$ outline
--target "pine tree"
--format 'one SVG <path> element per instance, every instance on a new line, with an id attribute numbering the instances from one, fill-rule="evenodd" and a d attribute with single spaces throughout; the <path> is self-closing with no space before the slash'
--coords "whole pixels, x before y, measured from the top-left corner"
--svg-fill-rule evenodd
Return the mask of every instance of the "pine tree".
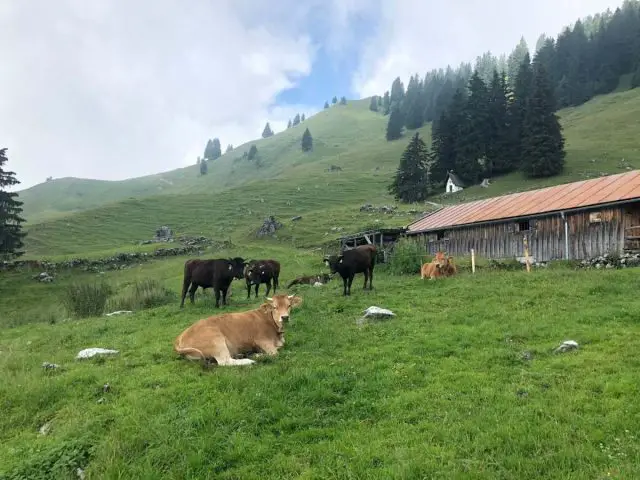
<path id="1" fill-rule="evenodd" d="M 17 185 L 20 183 L 15 176 L 15 172 L 5 170 L 5 165 L 8 160 L 6 154 L 7 148 L 0 148 L 0 259 L 8 260 L 22 256 L 25 253 L 21 250 L 23 246 L 23 240 L 26 234 L 22 229 L 22 223 L 26 221 L 21 217 L 23 202 L 18 200 L 18 193 L 6 191 L 6 187 Z"/>
<path id="2" fill-rule="evenodd" d="M 377 96 L 378 108 L 382 107 L 383 103 L 382 98 L 381 96 Z"/>
<path id="3" fill-rule="evenodd" d="M 459 144 L 459 140 L 463 135 L 466 128 L 466 104 L 467 100 L 463 89 L 457 88 L 447 110 L 441 113 L 439 121 L 432 124 L 432 147 L 433 163 L 431 167 L 431 181 L 435 185 L 439 185 L 443 186 L 446 181 L 448 173 L 453 170 L 456 174 L 460 161 L 458 157 Z"/>
<path id="4" fill-rule="evenodd" d="M 389 185 L 388 190 L 396 199 L 408 203 L 420 201 L 424 200 L 428 194 L 428 164 L 430 156 L 425 142 L 419 136 L 417 131 L 403 153 L 400 163 L 393 182 Z"/>
<path id="5" fill-rule="evenodd" d="M 251 160 L 255 159 L 258 154 L 258 152 L 257 148 L 255 144 L 252 144 L 249 150 L 247 157 L 247 159 L 251 161 Z"/>
<path id="6" fill-rule="evenodd" d="M 387 141 L 392 141 L 401 138 L 403 131 L 404 121 L 400 105 L 396 105 L 391 111 L 388 122 L 386 133 L 386 137 Z"/>
<path id="7" fill-rule="evenodd" d="M 390 98 L 390 108 L 393 109 L 395 105 L 402 109 L 402 104 L 405 97 L 405 92 L 404 85 L 398 76 L 392 83 Z"/>
<path id="8" fill-rule="evenodd" d="M 233 148 L 232 144 L 229 144 L 226 149 L 225 153 L 229 153 L 229 152 L 233 151 Z"/>
<path id="9" fill-rule="evenodd" d="M 291 128 L 292 126 L 292 122 L 290 118 L 287 125 L 287 129 Z"/>
<path id="10" fill-rule="evenodd" d="M 332 100 L 332 104 L 334 104 L 335 105 L 338 101 L 337 97 L 335 95 Z"/>
<path id="11" fill-rule="evenodd" d="M 518 44 L 509 56 L 507 61 L 508 75 L 508 81 L 511 87 L 515 88 L 516 79 L 520 70 L 520 68 L 526 57 L 530 59 L 529 49 L 526 40 L 522 36 Z"/>
<path id="12" fill-rule="evenodd" d="M 204 152 L 204 158 L 206 159 L 213 158 L 213 143 L 211 139 L 209 139 L 206 144 Z"/>
<path id="13" fill-rule="evenodd" d="M 540 64 L 534 64 L 532 88 L 526 111 L 522 141 L 522 169 L 526 176 L 534 178 L 552 176 L 561 173 L 564 167 L 565 156 L 564 141 L 558 117 L 554 111 L 555 100 L 550 80 L 544 66 Z"/>
<path id="14" fill-rule="evenodd" d="M 508 103 L 508 86 L 505 73 L 500 74 L 495 70 L 489 90 L 489 140 L 487 146 L 487 163 L 485 167 L 485 176 L 506 174 L 517 168 L 517 154 L 518 144 L 512 134 L 510 114 Z"/>
<path id="15" fill-rule="evenodd" d="M 312 150 L 313 146 L 313 141 L 312 137 L 308 128 L 306 128 L 302 136 L 301 145 L 302 151 L 307 152 Z"/>
<path id="16" fill-rule="evenodd" d="M 374 112 L 377 112 L 378 110 L 378 99 L 380 98 L 374 95 L 371 98 L 369 109 Z"/>
<path id="17" fill-rule="evenodd" d="M 330 102 L 326 101 L 325 100 L 324 109 L 328 109 L 330 106 L 329 107 L 329 103 Z"/>
<path id="18" fill-rule="evenodd" d="M 262 133 L 262 138 L 266 138 L 274 135 L 273 131 L 271 129 L 269 122 L 267 122 Z"/>
<path id="19" fill-rule="evenodd" d="M 202 175 L 206 175 L 208 171 L 208 163 L 205 157 L 202 159 L 198 158 L 198 161 L 200 173 Z"/>
<path id="20" fill-rule="evenodd" d="M 342 96 L 340 100 L 340 105 L 346 105 L 347 103 L 346 97 L 344 96 Z"/>
<path id="21" fill-rule="evenodd" d="M 301 116 L 301 122 L 304 122 L 306 118 L 304 112 Z"/>
<path id="22" fill-rule="evenodd" d="M 294 126 L 298 126 L 296 125 L 300 124 L 300 114 L 296 114 L 293 120 L 293 121 L 292 125 Z"/>
<path id="23" fill-rule="evenodd" d="M 214 160 L 218 158 L 222 155 L 221 148 L 220 140 L 218 138 L 214 138 L 212 142 L 211 152 L 211 156 L 209 157 L 204 157 L 210 160 Z"/>
<path id="24" fill-rule="evenodd" d="M 404 99 L 404 116 L 406 128 L 411 129 L 421 128 L 424 123 L 424 107 L 423 86 L 418 75 L 414 76 L 411 76 Z"/>
<path id="25" fill-rule="evenodd" d="M 514 99 L 511 105 L 510 112 L 512 136 L 518 144 L 516 148 L 516 155 L 520 156 L 521 147 L 520 140 L 523 135 L 525 117 L 532 85 L 533 74 L 529 56 L 530 55 L 526 54 L 516 77 L 513 92 Z"/>
<path id="26" fill-rule="evenodd" d="M 383 113 L 386 117 L 390 112 L 390 96 L 389 91 L 385 91 L 383 98 Z"/>

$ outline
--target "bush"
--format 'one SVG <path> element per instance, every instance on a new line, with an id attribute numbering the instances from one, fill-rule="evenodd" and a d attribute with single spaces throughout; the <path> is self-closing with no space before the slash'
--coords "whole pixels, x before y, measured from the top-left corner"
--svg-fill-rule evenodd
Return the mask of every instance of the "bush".
<path id="1" fill-rule="evenodd" d="M 405 238 L 401 238 L 394 247 L 388 262 L 383 269 L 394 275 L 415 274 L 420 273 L 421 265 L 427 261 L 427 256 L 423 245 L 417 242 Z"/>
<path id="2" fill-rule="evenodd" d="M 136 281 L 129 289 L 115 297 L 109 301 L 109 308 L 111 311 L 120 310 L 137 310 L 157 307 L 172 302 L 177 298 L 176 294 L 154 279 L 144 279 L 146 280 Z"/>
<path id="3" fill-rule="evenodd" d="M 110 285 L 104 282 L 96 283 L 91 284 L 87 283 L 74 283 L 66 288 L 63 303 L 69 314 L 76 317 L 82 318 L 86 317 L 99 316 L 104 312 L 108 298 L 112 293 L 112 289 Z"/>

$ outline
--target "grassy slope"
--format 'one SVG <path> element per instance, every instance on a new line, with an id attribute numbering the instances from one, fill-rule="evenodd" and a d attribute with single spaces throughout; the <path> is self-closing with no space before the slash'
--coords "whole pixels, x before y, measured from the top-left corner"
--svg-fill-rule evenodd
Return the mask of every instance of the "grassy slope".
<path id="1" fill-rule="evenodd" d="M 180 312 L 176 304 L 120 318 L 82 320 L 5 329 L 0 341 L 0 367 L 4 380 L 0 385 L 0 474 L 13 471 L 48 473 L 51 479 L 59 466 L 85 468 L 89 478 L 342 478 L 635 478 L 639 477 L 637 432 L 640 428 L 637 377 L 640 330 L 635 313 L 640 309 L 637 272 L 544 270 L 531 273 L 479 273 L 433 283 L 422 283 L 417 276 L 401 278 L 378 273 L 373 293 L 362 292 L 360 276 L 349 299 L 340 298 L 336 282 L 323 289 L 300 288 L 305 304 L 293 314 L 286 345 L 277 358 L 248 368 L 220 368 L 204 373 L 199 366 L 178 359 L 171 351 L 172 341 L 182 329 L 211 311 L 211 300 L 202 300 Z M 138 277 L 165 277 L 174 291 L 179 287 L 180 260 L 169 260 L 112 275 L 123 281 Z M 399 315 L 391 321 L 359 328 L 354 321 L 371 303 L 391 308 Z M 317 268 L 314 256 L 292 253 L 285 264 L 283 279 Z M 74 361 L 76 352 L 91 345 L 120 349 L 121 355 L 101 361 Z M 581 343 L 580 351 L 555 356 L 550 350 L 569 337 Z M 245 301 L 240 283 L 236 283 L 233 309 L 258 305 L 258 301 Z M 51 286 L 40 286 L 42 304 L 56 301 Z M 59 363 L 63 370 L 47 374 L 39 365 L 44 361 Z M 38 428 L 51 421 L 51 433 L 40 437 Z M 523 351 L 531 352 L 533 360 L 522 360 Z M 112 391 L 101 391 L 106 382 Z"/>

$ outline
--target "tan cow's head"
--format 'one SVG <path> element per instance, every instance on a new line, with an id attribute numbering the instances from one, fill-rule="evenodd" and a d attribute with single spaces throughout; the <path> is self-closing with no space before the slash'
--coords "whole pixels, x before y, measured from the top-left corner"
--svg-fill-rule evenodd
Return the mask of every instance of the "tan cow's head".
<path id="1" fill-rule="evenodd" d="M 283 322 L 288 322 L 291 308 L 297 307 L 302 304 L 302 298 L 298 296 L 292 295 L 281 294 L 266 298 L 267 302 L 263 306 L 266 311 L 270 311 L 274 319 L 280 328 L 282 328 Z"/>
<path id="2" fill-rule="evenodd" d="M 443 251 L 438 251 L 435 255 L 432 261 L 433 265 L 434 263 L 438 269 L 441 269 L 447 266 L 448 262 L 448 260 L 446 256 Z"/>

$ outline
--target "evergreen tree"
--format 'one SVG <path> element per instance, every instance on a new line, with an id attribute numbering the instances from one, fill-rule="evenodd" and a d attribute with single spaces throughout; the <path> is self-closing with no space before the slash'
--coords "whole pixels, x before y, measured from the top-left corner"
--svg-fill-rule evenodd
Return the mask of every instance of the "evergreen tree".
<path id="1" fill-rule="evenodd" d="M 515 84 L 518 73 L 523 62 L 526 57 L 530 59 L 529 49 L 526 40 L 522 36 L 520 41 L 509 56 L 507 61 L 508 75 L 508 81 L 511 88 L 515 88 Z"/>
<path id="2" fill-rule="evenodd" d="M 6 191 L 6 188 L 20 183 L 16 178 L 14 172 L 6 170 L 5 164 L 8 160 L 6 154 L 7 148 L 0 148 L 0 259 L 4 260 L 8 260 L 22 256 L 25 253 L 21 250 L 23 246 L 23 240 L 26 234 L 22 229 L 22 223 L 26 221 L 21 216 L 23 202 L 18 200 L 18 193 Z"/>
<path id="3" fill-rule="evenodd" d="M 325 100 L 324 109 L 328 109 L 329 107 L 329 103 L 330 102 L 326 101 Z"/>
<path id="4" fill-rule="evenodd" d="M 380 98 L 374 95 L 371 98 L 369 109 L 374 112 L 377 112 L 378 110 L 378 99 Z"/>
<path id="5" fill-rule="evenodd" d="M 202 159 L 198 158 L 198 161 L 200 173 L 202 175 L 206 175 L 208 171 L 208 163 L 205 157 Z"/>
<path id="6" fill-rule="evenodd" d="M 489 90 L 489 140 L 487 146 L 485 172 L 486 176 L 506 174 L 517 168 L 518 143 L 513 136 L 508 99 L 508 86 L 505 73 L 500 74 L 495 71 Z"/>
<path id="7" fill-rule="evenodd" d="M 211 153 L 211 157 L 204 157 L 210 160 L 214 160 L 218 158 L 222 155 L 220 140 L 218 138 L 214 138 L 212 142 Z"/>
<path id="8" fill-rule="evenodd" d="M 513 93 L 514 99 L 511 105 L 510 113 L 511 121 L 512 136 L 519 145 L 515 149 L 519 157 L 521 148 L 520 142 L 524 128 L 524 123 L 529 97 L 531 91 L 533 75 L 530 59 L 527 53 L 521 64 L 515 81 Z"/>
<path id="9" fill-rule="evenodd" d="M 294 126 L 298 126 L 296 125 L 300 124 L 300 114 L 296 114 L 293 120 L 293 121 L 292 125 Z"/>
<path id="10" fill-rule="evenodd" d="M 389 91 L 385 91 L 383 98 L 383 113 L 386 117 L 390 112 L 390 96 Z"/>
<path id="11" fill-rule="evenodd" d="M 395 105 L 392 109 L 389 118 L 386 133 L 386 137 L 387 141 L 392 141 L 398 139 L 402 136 L 404 121 L 400 105 Z"/>
<path id="12" fill-rule="evenodd" d="M 456 170 L 460 162 L 458 158 L 459 140 L 466 129 L 466 105 L 467 101 L 464 91 L 459 87 L 455 92 L 447 110 L 441 113 L 438 122 L 432 123 L 432 154 L 434 158 L 431 168 L 431 181 L 434 185 L 443 186 L 446 181 L 448 173 Z"/>
<path id="13" fill-rule="evenodd" d="M 269 122 L 267 122 L 262 133 L 262 138 L 266 138 L 274 135 L 273 131 L 271 129 Z"/>
<path id="14" fill-rule="evenodd" d="M 232 144 L 229 144 L 226 149 L 225 153 L 229 153 L 230 152 L 234 149 L 233 148 Z"/>
<path id="15" fill-rule="evenodd" d="M 301 116 L 301 122 L 304 122 L 306 118 L 304 112 Z"/>
<path id="16" fill-rule="evenodd" d="M 204 152 L 204 159 L 213 158 L 213 143 L 211 139 L 209 139 L 206 144 Z"/>
<path id="17" fill-rule="evenodd" d="M 347 103 L 346 97 L 344 96 L 342 96 L 340 100 L 340 105 L 346 105 Z"/>
<path id="18" fill-rule="evenodd" d="M 287 129 L 291 128 L 292 126 L 292 122 L 290 118 L 287 125 Z"/>
<path id="19" fill-rule="evenodd" d="M 312 137 L 308 128 L 306 128 L 302 136 L 301 145 L 302 151 L 305 152 L 311 151 L 313 147 L 313 141 Z"/>
<path id="20" fill-rule="evenodd" d="M 425 109 L 424 104 L 423 86 L 418 75 L 410 77 L 404 101 L 404 116 L 406 129 L 416 129 L 421 127 L 424 123 L 424 113 Z"/>
<path id="21" fill-rule="evenodd" d="M 248 153 L 247 158 L 249 161 L 253 160 L 257 157 L 258 153 L 258 150 L 255 144 L 252 144 L 250 148 Z"/>
<path id="22" fill-rule="evenodd" d="M 390 100 L 390 106 L 391 110 L 396 106 L 402 109 L 402 103 L 404 99 L 405 95 L 404 85 L 398 76 L 393 82 L 391 87 Z"/>
<path id="23" fill-rule="evenodd" d="M 428 164 L 430 156 L 426 145 L 416 132 L 403 153 L 393 182 L 389 185 L 388 190 L 395 198 L 403 202 L 410 203 L 424 200 L 428 194 Z"/>
<path id="24" fill-rule="evenodd" d="M 382 97 L 381 96 L 377 96 L 378 108 L 382 107 L 383 103 L 382 101 Z"/>
<path id="25" fill-rule="evenodd" d="M 475 70 L 478 74 L 485 84 L 490 82 L 492 78 L 494 72 L 498 67 L 497 58 L 490 52 L 486 52 L 481 56 L 477 57 L 476 61 Z"/>
<path id="26" fill-rule="evenodd" d="M 334 104 L 335 105 L 338 101 L 337 97 L 335 95 L 332 100 L 332 104 Z"/>
<path id="27" fill-rule="evenodd" d="M 558 117 L 554 112 L 555 101 L 552 86 L 544 66 L 540 64 L 534 64 L 532 88 L 527 107 L 522 138 L 522 169 L 526 176 L 535 178 L 552 176 L 561 173 L 564 166 L 565 157 L 564 142 Z"/>

